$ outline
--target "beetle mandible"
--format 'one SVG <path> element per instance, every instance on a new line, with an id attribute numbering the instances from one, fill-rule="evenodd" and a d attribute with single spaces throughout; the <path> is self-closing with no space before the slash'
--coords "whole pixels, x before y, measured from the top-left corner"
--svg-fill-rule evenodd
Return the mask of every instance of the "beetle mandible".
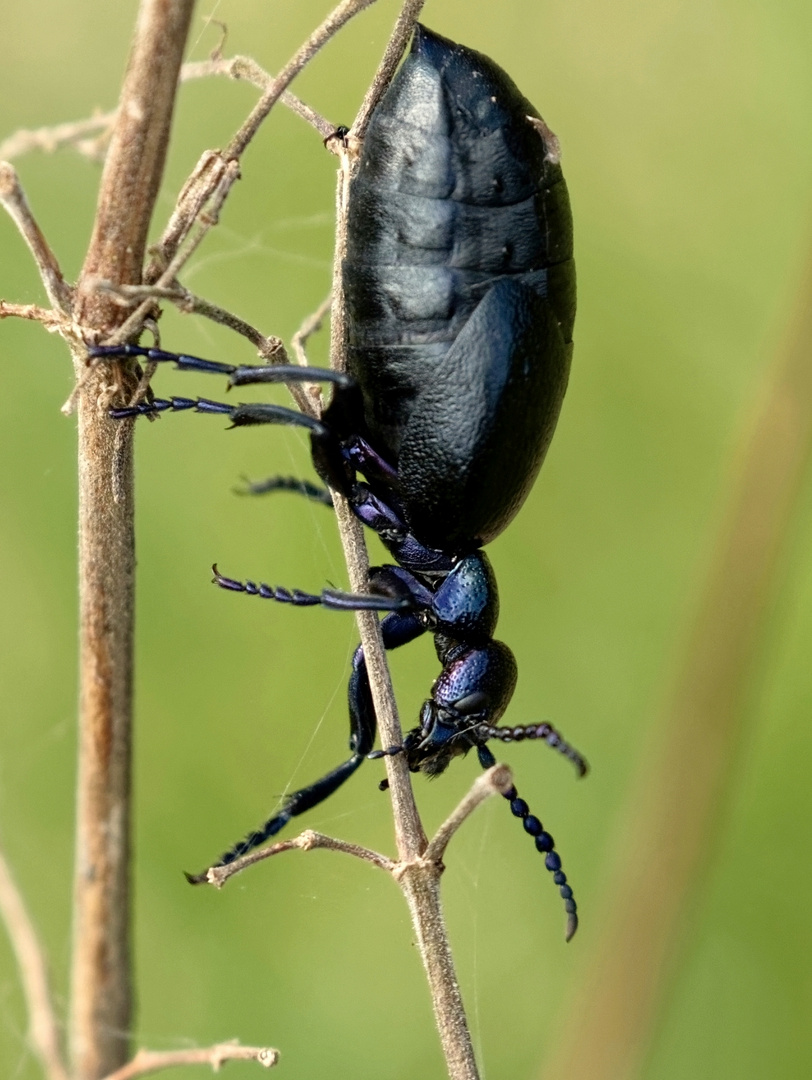
<path id="1" fill-rule="evenodd" d="M 571 214 L 555 138 L 509 77 L 490 58 L 417 26 L 410 53 L 372 116 L 348 199 L 348 249 L 342 272 L 348 323 L 348 373 L 288 365 L 236 366 L 135 346 L 95 348 L 91 356 L 174 361 L 178 369 L 227 374 L 231 385 L 319 380 L 333 384 L 332 400 L 319 421 L 275 404 L 240 404 L 173 397 L 110 410 L 117 419 L 174 410 L 227 415 L 235 426 L 274 423 L 302 426 L 310 431 L 313 462 L 327 489 L 278 477 L 254 486 L 253 491 L 295 490 L 329 504 L 329 487 L 345 494 L 358 518 L 381 537 L 396 563 L 372 569 L 368 595 L 327 590 L 314 594 L 214 575 L 222 588 L 296 605 L 386 612 L 381 629 L 387 650 L 431 632 L 442 669 L 404 746 L 374 750 L 376 722 L 362 647 L 354 655 L 348 689 L 351 757 L 321 779 L 289 796 L 280 811 L 223 855 L 217 865 L 227 864 L 279 832 L 288 821 L 326 799 L 368 758 L 403 752 L 411 770 L 437 776 L 457 756 L 475 748 L 483 769 L 495 764 L 488 740 L 543 739 L 570 758 L 582 776 L 588 766 L 548 723 L 508 728 L 497 726 L 513 694 L 517 665 L 508 647 L 493 638 L 499 607 L 494 574 L 482 549 L 510 523 L 529 493 L 553 434 L 569 376 L 575 301 Z M 577 928 L 576 905 L 551 837 L 513 788 L 506 796 L 552 872 L 568 913 L 567 940 Z"/>

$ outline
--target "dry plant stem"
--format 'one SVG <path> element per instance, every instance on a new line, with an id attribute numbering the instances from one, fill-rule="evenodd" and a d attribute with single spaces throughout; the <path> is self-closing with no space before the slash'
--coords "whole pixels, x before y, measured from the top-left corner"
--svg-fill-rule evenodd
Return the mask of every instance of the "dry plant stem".
<path id="1" fill-rule="evenodd" d="M 404 867 L 399 877 L 399 883 L 408 903 L 415 933 L 428 981 L 434 1015 L 450 1080 L 480 1080 L 441 907 L 440 896 L 440 876 L 443 868 L 435 863 L 423 860 L 417 860 Z"/>
<path id="2" fill-rule="evenodd" d="M 422 858 L 428 844 L 416 807 L 404 754 L 385 758 L 392 800 L 397 846 L 402 867 L 398 879 L 408 903 L 431 993 L 433 1008 L 448 1071 L 452 1080 L 476 1080 L 478 1072 L 441 909 L 439 891 L 440 865 Z M 382 746 L 402 745 L 402 734 L 377 617 L 371 612 L 357 612 L 357 619 Z M 331 366 L 346 370 L 346 311 L 343 294 L 341 270 L 346 251 L 347 205 L 352 162 L 348 152 L 341 152 L 337 194 L 337 225 L 333 279 L 333 300 L 331 324 Z M 337 521 L 348 568 L 351 590 L 362 591 L 367 587 L 369 566 L 361 526 L 343 497 L 334 496 Z M 400 29 L 410 14 L 416 18 L 417 3 L 405 3 L 397 24 Z M 382 80 L 375 79 L 381 92 Z"/>
<path id="3" fill-rule="evenodd" d="M 99 405 L 110 392 L 109 371 L 98 367 L 87 381 L 79 398 L 80 722 L 73 959 L 71 985 L 71 1049 L 76 1080 L 97 1080 L 123 1065 L 127 1057 L 127 1033 L 130 1027 L 129 865 L 129 818 L 134 554 L 131 435 L 116 437 L 116 427 Z M 77 288 L 77 321 L 105 333 L 119 323 L 122 311 L 109 297 L 91 291 L 88 281 L 101 277 L 118 282 L 139 282 L 150 218 L 162 173 L 182 55 L 192 9 L 191 0 L 142 0 L 113 136 L 102 179 L 94 231 Z M 82 357 L 76 356 L 77 372 L 83 374 Z"/>
<path id="4" fill-rule="evenodd" d="M 224 1043 L 205 1048 L 197 1048 L 173 1051 L 155 1051 L 139 1050 L 131 1061 L 107 1076 L 104 1080 L 136 1080 L 140 1077 L 174 1067 L 196 1065 L 210 1066 L 213 1072 L 218 1072 L 227 1061 L 254 1061 L 266 1068 L 271 1068 L 279 1062 L 279 1052 L 275 1049 L 267 1047 L 248 1047 L 233 1043 Z"/>
<path id="5" fill-rule="evenodd" d="M 266 362 L 284 364 L 289 362 L 283 341 L 275 336 L 264 336 L 260 331 L 232 313 L 196 295 L 177 283 L 173 285 L 117 285 L 100 279 L 94 284 L 97 290 L 107 293 L 118 303 L 124 306 L 131 306 L 133 302 L 146 298 L 147 302 L 138 307 L 138 322 L 143 316 L 151 300 L 165 299 L 174 302 L 181 311 L 201 315 L 247 338 L 255 347 L 259 356 Z M 291 395 L 301 410 L 311 415 L 316 415 L 304 385 L 291 384 L 289 388 Z M 132 406 L 143 399 L 154 371 L 154 364 L 148 364 L 145 374 L 128 403 Z M 121 338 L 130 324 L 131 317 L 112 337 Z"/>
<path id="6" fill-rule="evenodd" d="M 74 145 L 81 149 L 86 136 L 99 133 L 109 129 L 115 118 L 115 114 L 110 112 L 83 119 L 31 130 L 22 129 L 0 142 L 0 159 L 10 160 L 35 150 L 51 153 L 66 145 Z"/>
<path id="7" fill-rule="evenodd" d="M 372 4 L 376 0 L 344 0 L 333 10 L 288 63 L 272 81 L 240 130 L 225 150 L 224 155 L 227 159 L 239 158 L 270 110 L 293 79 L 330 39 L 354 16 Z"/>
<path id="8" fill-rule="evenodd" d="M 0 300 L 0 319 L 11 317 L 15 317 L 38 322 L 42 324 L 51 332 L 56 332 L 64 326 L 65 321 L 64 316 L 50 309 L 43 308 L 38 305 L 30 304 L 15 304 Z"/>
<path id="9" fill-rule="evenodd" d="M 117 117 L 117 108 L 88 118 L 32 130 L 19 130 L 0 143 L 0 160 L 10 160 L 36 150 L 52 153 L 64 146 L 73 146 L 78 152 L 95 160 L 102 159 L 101 147 L 111 133 Z M 248 81 L 263 91 L 271 86 L 274 77 L 249 57 L 237 56 L 229 59 L 219 58 L 183 64 L 180 74 L 180 81 L 185 82 L 218 75 L 226 76 L 236 81 Z M 279 99 L 284 105 L 314 127 L 324 139 L 336 129 L 327 120 L 289 91 L 284 91 Z"/>
<path id="10" fill-rule="evenodd" d="M 296 837 L 258 849 L 228 864 L 211 867 L 207 875 L 208 882 L 218 888 L 222 888 L 229 879 L 249 867 L 268 858 L 293 850 L 309 851 L 319 849 L 332 850 L 361 859 L 391 873 L 395 870 L 397 864 L 390 859 L 367 848 L 321 834 L 313 830 L 306 830 Z"/>
<path id="11" fill-rule="evenodd" d="M 352 134 L 359 139 L 363 138 L 373 111 L 392 79 L 426 0 L 405 0 L 402 6 L 393 31 L 376 74 L 365 96 L 360 109 L 352 125 Z"/>
<path id="12" fill-rule="evenodd" d="M 314 313 L 307 317 L 291 339 L 291 346 L 298 363 L 303 366 L 308 366 L 309 362 L 305 352 L 305 345 L 309 338 L 320 330 L 325 318 L 330 312 L 332 301 L 332 292 L 325 299 Z"/>
<path id="13" fill-rule="evenodd" d="M 0 161 L 0 201 L 14 221 L 27 244 L 39 271 L 49 299 L 54 309 L 64 313 L 69 312 L 72 304 L 72 296 L 70 288 L 65 282 L 56 258 L 33 217 L 15 171 L 7 161 Z"/>
<path id="14" fill-rule="evenodd" d="M 504 795 L 509 792 L 513 784 L 512 772 L 507 765 L 498 764 L 493 766 L 477 778 L 468 793 L 440 827 L 425 851 L 424 858 L 437 863 L 442 862 L 449 842 L 467 818 L 487 799 L 497 793 Z"/>
<path id="15" fill-rule="evenodd" d="M 664 733 L 644 761 L 619 831 L 623 844 L 611 854 L 615 868 L 608 918 L 586 974 L 574 992 L 579 1006 L 565 1026 L 560 1046 L 543 1071 L 544 1077 L 577 1080 L 626 1080 L 641 1075 L 654 1024 L 675 966 L 685 918 L 704 879 L 731 761 L 735 759 L 764 619 L 777 588 L 780 555 L 806 475 L 812 446 L 812 252 L 798 294 L 795 313 L 740 435 L 727 512 L 715 541 L 709 573 L 671 698 L 664 715 Z"/>
<path id="16" fill-rule="evenodd" d="M 443 868 L 441 859 L 452 836 L 472 812 L 486 799 L 496 793 L 505 793 L 512 784 L 512 776 L 508 767 L 497 764 L 476 780 L 468 794 L 437 832 L 422 857 L 400 865 L 396 875 L 409 905 L 430 989 L 434 1013 L 450 1077 L 476 1080 L 479 1076 L 440 903 L 440 876 Z"/>
<path id="17" fill-rule="evenodd" d="M 47 1080 L 68 1080 L 68 1073 L 63 1059 L 58 1026 L 49 989 L 45 957 L 29 914 L 2 851 L 0 851 L 0 919 L 6 927 L 17 962 L 29 1020 L 29 1037 L 32 1048 L 39 1058 Z"/>
<path id="18" fill-rule="evenodd" d="M 225 76 L 235 80 L 248 82 L 262 90 L 267 90 L 273 87 L 275 77 L 267 72 L 251 58 L 238 55 L 228 59 L 216 58 L 206 61 L 185 63 L 181 71 L 181 81 L 187 81 L 219 75 Z M 323 139 L 332 134 L 336 129 L 327 120 L 289 91 L 285 90 L 279 97 L 280 102 L 316 129 Z"/>

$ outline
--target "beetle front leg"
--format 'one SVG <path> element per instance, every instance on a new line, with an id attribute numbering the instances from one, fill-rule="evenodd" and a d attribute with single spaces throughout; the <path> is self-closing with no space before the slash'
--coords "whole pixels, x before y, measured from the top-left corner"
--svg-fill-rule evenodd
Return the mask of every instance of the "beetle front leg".
<path id="1" fill-rule="evenodd" d="M 348 687 L 348 700 L 352 729 L 372 731 L 374 735 L 377 725 L 368 672 L 363 647 L 360 643 L 353 654 L 352 669 Z M 415 612 L 403 614 L 393 613 L 384 618 L 381 625 L 384 648 L 388 651 L 409 643 L 426 632 L 426 628 Z M 391 747 L 378 751 L 373 751 L 371 741 L 365 755 L 371 759 L 392 755 L 402 751 L 403 747 Z"/>
<path id="2" fill-rule="evenodd" d="M 399 752 L 401 748 L 389 748 L 380 752 L 373 752 L 377 725 L 363 650 L 359 644 L 353 658 L 353 667 L 348 686 L 348 699 L 350 722 L 350 746 L 352 757 L 314 783 L 289 795 L 281 810 L 223 854 L 213 866 L 228 865 L 273 837 L 293 818 L 318 805 L 335 792 L 358 768 L 367 757 Z M 423 633 L 425 629 L 414 615 L 390 614 L 382 623 L 385 647 L 392 648 L 404 644 Z M 191 885 L 207 882 L 208 868 L 198 874 L 185 874 Z"/>
<path id="3" fill-rule="evenodd" d="M 365 754 L 357 751 L 349 759 L 314 783 L 289 795 L 285 801 L 282 810 L 223 854 L 213 867 L 228 865 L 249 852 L 277 834 L 292 818 L 299 815 L 321 803 L 336 791 L 357 769 L 365 758 Z M 186 877 L 190 884 L 199 884 L 207 881 L 208 867 L 203 872 L 194 875 L 186 873 Z M 360 738 L 360 742 L 365 745 L 365 738 Z"/>

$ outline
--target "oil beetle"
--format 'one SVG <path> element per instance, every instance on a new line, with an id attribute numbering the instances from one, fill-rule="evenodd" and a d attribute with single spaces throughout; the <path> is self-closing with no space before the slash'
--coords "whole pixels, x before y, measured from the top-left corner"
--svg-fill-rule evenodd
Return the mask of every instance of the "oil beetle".
<path id="1" fill-rule="evenodd" d="M 318 595 L 224 577 L 215 569 L 215 583 L 226 589 L 296 605 L 387 612 L 381 626 L 386 649 L 395 649 L 429 631 L 443 669 L 403 746 L 374 751 L 376 724 L 363 649 L 356 648 L 349 682 L 350 758 L 318 781 L 290 795 L 279 812 L 220 858 L 225 865 L 279 832 L 288 821 L 329 797 L 367 758 L 403 752 L 411 769 L 433 776 L 474 747 L 484 769 L 496 762 L 486 742 L 543 739 L 571 759 L 582 776 L 588 765 L 548 723 L 510 728 L 496 726 L 513 695 L 516 663 L 508 647 L 494 639 L 499 604 L 493 571 L 482 549 L 510 523 L 530 490 L 552 437 L 568 380 L 575 304 L 571 214 L 554 137 L 506 74 L 488 58 L 418 26 L 409 55 L 373 115 L 350 192 L 348 248 L 343 270 L 349 333 L 347 374 L 297 366 L 236 366 L 134 346 L 91 349 L 94 357 L 137 357 L 174 362 L 179 369 L 226 374 L 232 386 L 269 382 L 320 381 L 333 384 L 332 401 L 319 420 L 271 403 L 228 405 L 216 401 L 173 397 L 110 410 L 117 419 L 182 409 L 228 416 L 235 426 L 270 423 L 297 425 L 309 429 L 314 465 L 324 483 L 347 496 L 357 517 L 379 535 L 396 562 L 373 570 L 368 595 L 327 589 Z M 576 905 L 551 837 L 513 788 L 506 796 L 552 873 L 568 912 L 567 939 L 577 928 Z M 293 490 L 330 504 L 330 492 L 304 481 L 273 478 L 252 490 Z"/>

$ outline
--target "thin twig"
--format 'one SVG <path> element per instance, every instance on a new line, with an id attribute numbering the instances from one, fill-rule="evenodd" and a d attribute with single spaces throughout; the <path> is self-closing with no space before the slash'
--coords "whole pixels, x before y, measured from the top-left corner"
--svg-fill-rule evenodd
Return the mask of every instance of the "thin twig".
<path id="1" fill-rule="evenodd" d="M 146 298 L 171 300 L 183 313 L 199 314 L 230 329 L 248 339 L 255 347 L 259 356 L 264 360 L 284 364 L 288 363 L 287 353 L 281 339 L 275 336 L 266 336 L 253 326 L 227 310 L 197 295 L 178 283 L 173 286 L 129 285 L 116 285 L 111 282 L 100 280 L 95 283 L 96 289 L 108 293 L 124 306 L 131 306 L 136 301 Z"/>
<path id="2" fill-rule="evenodd" d="M 373 111 L 388 87 L 410 39 L 426 0 L 407 0 L 403 4 L 380 64 L 351 128 L 352 135 L 359 139 L 363 139 Z"/>
<path id="3" fill-rule="evenodd" d="M 397 864 L 383 855 L 364 847 L 322 834 L 313 830 L 305 830 L 298 836 L 288 840 L 278 842 L 251 852 L 225 865 L 211 867 L 207 874 L 207 881 L 219 889 L 234 875 L 251 866 L 268 858 L 293 850 L 308 851 L 318 849 L 327 849 L 350 855 L 372 864 L 391 873 L 395 870 Z"/>
<path id="4" fill-rule="evenodd" d="M 216 57 L 206 61 L 190 62 L 184 64 L 181 70 L 181 78 L 183 82 L 214 76 L 225 76 L 237 81 L 246 81 L 264 91 L 272 90 L 276 78 L 266 71 L 250 57 L 237 55 L 228 59 Z M 281 103 L 312 126 L 324 139 L 336 129 L 329 121 L 286 89 L 278 98 Z"/>
<path id="5" fill-rule="evenodd" d="M 110 131 L 115 119 L 115 111 L 96 114 L 91 117 L 31 130 L 21 129 L 5 139 L 0 145 L 0 159 L 10 160 L 35 150 L 51 153 L 66 145 L 73 145 L 89 156 L 88 148 Z M 91 141 L 85 137 L 100 131 L 102 135 Z"/>
<path id="6" fill-rule="evenodd" d="M 368 862 L 400 879 L 411 863 L 393 860 L 368 848 L 311 830 L 305 830 L 296 837 L 269 845 L 248 853 L 230 863 L 209 868 L 206 876 L 208 883 L 220 888 L 232 877 L 251 866 L 277 855 L 294 850 L 308 851 L 318 849 L 333 850 Z M 450 840 L 476 808 L 494 794 L 504 794 L 511 789 L 513 781 L 511 771 L 507 765 L 497 764 L 478 777 L 455 809 L 440 827 L 423 854 L 417 861 L 417 865 L 432 861 L 439 868 Z"/>
<path id="7" fill-rule="evenodd" d="M 15 170 L 7 161 L 0 161 L 0 201 L 11 217 L 28 246 L 37 267 L 50 302 L 56 310 L 66 315 L 70 313 L 73 303 L 73 294 L 63 277 L 56 258 L 33 216 Z"/>
<path id="8" fill-rule="evenodd" d="M 226 163 L 222 171 L 217 171 L 218 180 L 213 190 L 206 187 L 203 200 L 197 200 L 193 216 L 187 219 L 189 228 L 182 232 L 185 241 L 192 227 L 197 223 L 197 228 L 182 248 L 177 249 L 167 266 L 155 277 L 156 263 L 152 262 L 145 273 L 146 282 L 160 288 L 171 286 L 182 268 L 203 240 L 208 231 L 218 223 L 220 210 L 231 188 L 239 175 L 239 165 L 234 161 Z M 106 340 L 106 344 L 120 344 L 139 331 L 144 319 L 153 307 L 153 300 L 148 297 Z M 217 154 L 210 154 L 209 159 L 217 159 Z"/>
<path id="9" fill-rule="evenodd" d="M 33 304 L 15 304 L 0 299 L 0 319 L 14 317 L 40 322 L 50 332 L 66 331 L 66 320 L 65 316 L 53 310 Z"/>
<path id="10" fill-rule="evenodd" d="M 510 768 L 502 763 L 493 766 L 476 779 L 470 790 L 448 818 L 443 822 L 426 848 L 424 858 L 437 863 L 442 862 L 447 847 L 453 836 L 465 821 L 482 803 L 495 794 L 505 795 L 512 788 L 513 780 Z"/>
<path id="11" fill-rule="evenodd" d="M 432 998 L 433 1009 L 450 1078 L 454 1080 L 476 1080 L 479 1076 L 441 909 L 439 891 L 440 866 L 423 857 L 428 844 L 416 807 L 405 756 L 401 754 L 385 758 L 393 809 L 397 845 L 402 869 L 398 878 L 407 899 Z M 371 612 L 356 613 L 382 745 L 402 745 L 402 734 L 377 617 Z M 347 246 L 347 210 L 350 180 L 358 158 L 334 139 L 341 164 L 337 192 L 337 223 L 333 278 L 333 301 L 331 323 L 331 365 L 340 370 L 346 370 L 347 328 L 342 282 L 342 268 Z M 352 589 L 361 592 L 367 588 L 369 564 L 360 524 L 341 495 L 334 494 L 335 511 Z M 406 26 L 412 26 L 421 5 L 412 0 L 406 0 L 396 26 L 394 43 L 387 48 L 386 57 L 404 47 L 399 38 Z M 364 130 L 364 105 L 357 120 L 359 130 Z M 376 79 L 377 94 L 383 93 L 385 78 Z M 394 71 L 394 63 L 385 70 Z"/>
<path id="12" fill-rule="evenodd" d="M 59 1029 L 49 988 L 45 956 L 31 919 L 4 855 L 0 849 L 0 919 L 6 928 L 17 962 L 29 1020 L 29 1036 L 32 1047 L 40 1060 L 48 1080 L 69 1080 L 60 1042 Z"/>
<path id="13" fill-rule="evenodd" d="M 0 142 L 0 160 L 9 161 L 36 150 L 46 153 L 53 153 L 65 146 L 72 146 L 81 154 L 94 160 L 103 160 L 105 147 L 113 130 L 118 112 L 117 108 L 90 117 L 31 130 L 21 129 Z M 214 76 L 224 76 L 234 80 L 249 82 L 261 90 L 267 90 L 275 79 L 250 57 L 238 55 L 228 59 L 218 56 L 206 61 L 188 62 L 181 67 L 180 78 L 181 83 Z M 281 103 L 312 126 L 324 139 L 334 131 L 334 125 L 288 90 L 280 96 Z"/>
<path id="14" fill-rule="evenodd" d="M 349 20 L 374 2 L 374 0 L 342 0 L 313 33 L 275 78 L 238 132 L 229 144 L 224 153 L 226 159 L 239 158 L 253 137 L 270 110 L 293 79 L 306 65 Z"/>
<path id="15" fill-rule="evenodd" d="M 196 1065 L 210 1066 L 213 1072 L 218 1072 L 227 1061 L 254 1061 L 263 1067 L 270 1068 L 277 1064 L 280 1056 L 278 1050 L 268 1047 L 254 1047 L 242 1046 L 235 1042 L 229 1042 L 205 1048 L 195 1048 L 171 1051 L 150 1051 L 142 1049 L 138 1051 L 131 1061 L 107 1076 L 104 1080 L 135 1080 L 142 1076 L 174 1067 Z"/>
<path id="16" fill-rule="evenodd" d="M 316 310 L 303 321 L 300 327 L 294 334 L 291 340 L 291 347 L 298 363 L 303 366 L 308 366 L 309 362 L 305 350 L 305 344 L 312 335 L 320 330 L 325 319 L 330 311 L 332 303 L 332 293 L 325 298 Z"/>
<path id="17" fill-rule="evenodd" d="M 112 387 L 109 370 L 98 367 L 79 397 L 80 633 L 80 721 L 73 958 L 71 981 L 71 1053 L 76 1080 L 96 1080 L 122 1066 L 128 1058 L 127 1033 L 130 1029 L 129 854 L 134 554 L 131 431 L 120 432 L 99 406 Z M 192 9 L 192 0 L 142 0 L 108 157 L 104 169 L 93 233 L 77 288 L 77 322 L 105 334 L 119 323 L 122 312 L 112 299 L 89 288 L 87 283 L 100 277 L 119 282 L 139 282 L 148 229 L 163 170 L 181 60 Z M 78 377 L 85 371 L 83 353 L 74 356 Z"/>
<path id="18" fill-rule="evenodd" d="M 324 320 L 330 311 L 332 303 L 332 292 L 322 303 L 315 312 L 306 318 L 291 338 L 291 348 L 299 364 L 307 367 L 309 363 L 305 349 L 306 343 L 310 337 L 321 329 Z M 302 384 L 301 388 L 305 399 L 304 404 L 297 402 L 302 410 L 315 417 L 320 416 L 323 408 L 323 398 L 321 388 L 318 384 Z M 296 385 L 292 384 L 291 389 Z"/>

